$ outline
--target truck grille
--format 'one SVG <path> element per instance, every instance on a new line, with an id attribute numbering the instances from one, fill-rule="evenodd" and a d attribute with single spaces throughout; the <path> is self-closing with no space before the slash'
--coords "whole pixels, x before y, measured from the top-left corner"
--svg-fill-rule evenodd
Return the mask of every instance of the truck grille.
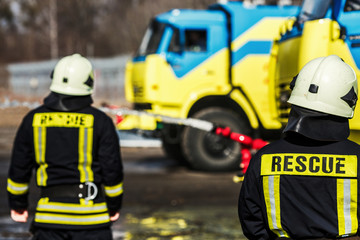
<path id="1" fill-rule="evenodd" d="M 141 86 L 134 85 L 133 88 L 133 92 L 135 97 L 140 98 L 138 97 L 143 97 L 144 95 L 144 88 Z"/>

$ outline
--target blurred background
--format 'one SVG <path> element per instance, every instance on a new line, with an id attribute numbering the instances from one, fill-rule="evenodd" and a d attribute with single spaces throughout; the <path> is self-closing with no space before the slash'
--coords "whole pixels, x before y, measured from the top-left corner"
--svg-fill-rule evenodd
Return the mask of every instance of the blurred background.
<path id="1" fill-rule="evenodd" d="M 38 100 L 43 98 L 47 93 L 50 82 L 49 74 L 59 58 L 76 52 L 91 59 L 94 65 L 95 73 L 97 78 L 94 97 L 96 102 L 109 101 L 116 104 L 126 105 L 123 92 L 124 72 L 125 63 L 137 49 L 140 43 L 150 19 L 156 15 L 174 8 L 206 9 L 210 5 L 217 2 L 216 0 L 114 0 L 0 0 L 0 104 L 10 104 L 13 99 L 20 99 L 20 101 Z M 258 4 L 277 4 L 281 5 L 296 4 L 300 2 L 296 0 L 250 0 L 244 2 Z"/>
<path id="2" fill-rule="evenodd" d="M 97 102 L 106 100 L 112 102 L 125 104 L 123 89 L 124 67 L 127 60 L 137 49 L 148 24 L 151 18 L 158 14 L 173 8 L 207 8 L 208 5 L 216 2 L 216 0 L 159 0 L 155 1 L 143 0 L 57 0 L 0 0 L 0 85 L 3 105 L 14 99 L 24 100 L 36 100 L 43 97 L 47 93 L 50 82 L 49 74 L 59 58 L 76 52 L 91 59 L 94 65 L 96 77 L 95 93 L 94 97 Z"/>

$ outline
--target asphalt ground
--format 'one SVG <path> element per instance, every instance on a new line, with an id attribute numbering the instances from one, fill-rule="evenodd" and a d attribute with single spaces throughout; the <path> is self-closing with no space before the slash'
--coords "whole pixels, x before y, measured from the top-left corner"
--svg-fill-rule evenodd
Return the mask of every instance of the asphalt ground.
<path id="1" fill-rule="evenodd" d="M 217 239 L 244 239 L 237 215 L 237 202 L 241 184 L 233 183 L 232 178 L 235 172 L 223 173 L 208 173 L 193 171 L 173 160 L 166 157 L 163 153 L 161 147 L 142 147 L 122 147 L 121 151 L 124 167 L 125 176 L 124 183 L 124 201 L 120 219 L 112 225 L 114 239 L 132 240 L 136 239 L 161 240 L 169 239 L 173 240 L 204 239 L 208 240 Z M 6 191 L 6 179 L 10 158 L 12 145 L 17 127 L 21 120 L 22 113 L 4 112 L 0 111 L 2 118 L 0 122 L 0 233 L 0 239 L 31 239 L 28 229 L 38 196 L 38 192 L 32 181 L 30 193 L 30 221 L 26 223 L 14 223 L 9 216 Z"/>

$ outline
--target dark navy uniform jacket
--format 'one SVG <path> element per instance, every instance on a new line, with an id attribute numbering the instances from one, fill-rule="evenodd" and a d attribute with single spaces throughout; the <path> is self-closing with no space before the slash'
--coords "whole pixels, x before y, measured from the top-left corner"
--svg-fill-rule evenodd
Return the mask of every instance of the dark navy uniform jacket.
<path id="1" fill-rule="evenodd" d="M 8 190 L 10 209 L 28 209 L 28 196 L 30 179 L 34 169 L 36 185 L 42 188 L 57 186 L 76 186 L 82 183 L 90 182 L 99 186 L 98 192 L 103 191 L 103 195 L 92 200 L 86 200 L 82 198 L 64 198 L 60 199 L 45 197 L 39 199 L 34 220 L 36 226 L 55 228 L 66 228 L 77 229 L 103 227 L 110 225 L 109 213 L 117 211 L 121 208 L 123 191 L 123 168 L 120 153 L 119 140 L 112 120 L 104 113 L 95 108 L 88 106 L 76 111 L 57 111 L 43 105 L 26 115 L 16 135 L 8 178 Z"/>
<path id="2" fill-rule="evenodd" d="M 251 161 L 242 185 L 238 205 L 240 222 L 245 236 L 250 239 L 274 239 L 278 237 L 284 237 L 298 239 L 343 237 L 358 234 L 359 224 L 359 173 L 360 145 L 348 140 L 333 142 L 325 142 L 312 140 L 295 134 L 270 144 L 258 151 Z"/>

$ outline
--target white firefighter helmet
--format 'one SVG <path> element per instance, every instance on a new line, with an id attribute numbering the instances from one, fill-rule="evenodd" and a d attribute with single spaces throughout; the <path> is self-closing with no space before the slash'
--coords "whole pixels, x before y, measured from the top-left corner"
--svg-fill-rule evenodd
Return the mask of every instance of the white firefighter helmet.
<path id="1" fill-rule="evenodd" d="M 67 56 L 61 59 L 56 65 L 51 77 L 52 81 L 50 88 L 51 91 L 54 92 L 67 95 L 79 96 L 83 96 L 92 94 L 93 90 L 93 83 L 94 79 L 93 75 L 92 66 L 89 60 L 83 57 L 79 54 L 72 54 L 74 55 Z"/>
<path id="2" fill-rule="evenodd" d="M 356 75 L 353 69 L 340 58 L 335 55 L 329 55 L 331 56 L 317 58 L 312 60 L 305 65 L 289 86 L 293 90 L 289 99 L 288 102 L 294 105 L 317 111 L 347 118 L 352 118 L 357 100 L 358 88 Z"/>

